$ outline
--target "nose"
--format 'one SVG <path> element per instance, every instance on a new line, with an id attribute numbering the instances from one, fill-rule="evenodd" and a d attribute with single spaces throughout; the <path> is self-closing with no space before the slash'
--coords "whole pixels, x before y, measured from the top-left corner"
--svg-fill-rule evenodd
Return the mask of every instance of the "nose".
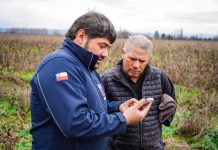
<path id="1" fill-rule="evenodd" d="M 140 65 L 139 60 L 135 60 L 133 63 L 133 67 L 135 68 L 139 68 Z"/>
<path id="2" fill-rule="evenodd" d="M 108 57 L 108 50 L 106 49 L 104 49 L 101 55 L 105 58 Z"/>

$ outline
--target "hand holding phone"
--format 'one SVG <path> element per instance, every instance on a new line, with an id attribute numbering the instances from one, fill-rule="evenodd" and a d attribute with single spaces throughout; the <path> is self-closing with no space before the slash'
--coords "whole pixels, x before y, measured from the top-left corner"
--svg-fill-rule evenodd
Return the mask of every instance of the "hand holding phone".
<path id="1" fill-rule="evenodd" d="M 149 98 L 145 99 L 144 98 L 140 100 L 144 100 L 145 101 L 144 105 L 139 109 L 142 110 L 148 106 L 149 105 L 151 105 L 154 100 L 153 98 Z"/>
<path id="2" fill-rule="evenodd" d="M 151 106 L 151 102 L 148 102 L 144 100 L 146 99 L 142 99 L 140 100 L 132 106 L 127 108 L 127 109 L 124 110 L 123 114 L 125 117 L 128 125 L 130 124 L 134 124 L 138 122 L 143 120 L 146 115 L 147 115 L 149 110 Z"/>

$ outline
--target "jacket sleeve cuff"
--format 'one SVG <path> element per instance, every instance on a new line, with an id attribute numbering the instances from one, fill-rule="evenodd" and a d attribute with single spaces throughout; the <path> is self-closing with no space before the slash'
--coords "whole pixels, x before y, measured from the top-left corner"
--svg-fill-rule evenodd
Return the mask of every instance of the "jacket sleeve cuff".
<path id="1" fill-rule="evenodd" d="M 127 127 L 127 123 L 126 119 L 122 113 L 120 112 L 116 113 L 115 113 L 119 119 L 121 123 L 121 127 L 122 125 L 121 129 L 122 131 L 120 132 L 125 133 Z"/>
<path id="2" fill-rule="evenodd" d="M 120 101 L 111 101 L 109 102 L 108 103 L 108 112 L 111 113 L 115 112 L 119 112 L 119 106 L 124 102 Z"/>

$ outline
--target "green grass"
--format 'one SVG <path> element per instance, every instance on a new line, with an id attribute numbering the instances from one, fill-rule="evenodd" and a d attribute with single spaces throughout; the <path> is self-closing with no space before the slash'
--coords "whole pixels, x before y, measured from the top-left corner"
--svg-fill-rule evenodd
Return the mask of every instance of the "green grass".
<path id="1" fill-rule="evenodd" d="M 183 86 L 176 85 L 176 92 L 178 104 L 177 112 L 176 113 L 173 121 L 170 127 L 167 127 L 163 126 L 163 138 L 166 139 L 172 137 L 176 138 L 181 137 L 189 143 L 190 143 L 192 148 L 195 149 L 214 150 L 218 150 L 218 115 L 214 115 L 209 121 L 208 119 L 211 128 L 206 128 L 204 132 L 201 137 L 196 138 L 192 137 L 197 135 L 188 134 L 184 135 L 180 135 L 180 130 L 182 126 L 182 122 L 191 119 L 193 119 L 193 117 L 198 117 L 193 115 L 193 113 L 194 115 L 196 110 L 193 109 L 196 103 L 196 100 L 198 103 L 199 97 L 198 90 L 196 89 L 192 89 L 190 90 Z"/>
<path id="2" fill-rule="evenodd" d="M 25 108 L 22 111 L 24 112 L 20 113 L 18 107 L 19 97 L 16 96 L 12 94 L 0 98 L 0 145 L 0 149 L 15 149 L 15 145 L 16 145 L 16 149 L 23 150 L 27 149 L 31 149 L 31 136 L 29 132 L 30 126 L 30 113 L 29 109 L 26 109 L 30 106 L 27 104 L 24 105 Z"/>
<path id="3" fill-rule="evenodd" d="M 163 139 L 168 139 L 166 138 L 172 137 L 177 135 L 177 133 L 181 127 L 178 125 L 172 125 L 169 127 L 163 126 L 163 130 L 162 128 L 163 132 L 162 133 Z"/>
<path id="4" fill-rule="evenodd" d="M 198 94 L 197 89 L 194 88 L 190 90 L 186 87 L 185 86 L 177 85 L 175 86 L 176 90 L 176 97 L 178 101 L 180 106 L 187 105 L 187 104 L 191 106 L 196 98 L 197 98 Z"/>
<path id="5" fill-rule="evenodd" d="M 215 128 L 217 128 L 218 130 L 218 114 L 216 114 L 211 118 L 211 122 L 210 122 L 212 127 Z"/>
<path id="6" fill-rule="evenodd" d="M 20 75 L 25 81 L 29 81 L 35 72 L 31 71 L 33 72 L 25 72 L 21 71 L 17 74 L 21 74 Z"/>
<path id="7" fill-rule="evenodd" d="M 191 144 L 192 148 L 200 148 L 206 150 L 218 150 L 218 128 L 214 129 L 206 129 L 205 133 L 202 138 L 196 140 Z"/>
<path id="8" fill-rule="evenodd" d="M 19 135 L 19 139 L 20 139 L 18 143 L 16 145 L 16 149 L 19 150 L 27 150 L 31 149 L 31 145 L 32 147 L 31 142 L 31 138 L 32 138 L 30 133 L 30 129 L 28 128 L 26 129 L 25 129 L 21 131 L 20 131 Z"/>
<path id="9" fill-rule="evenodd" d="M 31 144 L 32 138 L 30 132 L 31 125 L 30 116 L 29 101 L 25 101 L 22 110 L 19 110 L 19 103 L 21 99 L 22 95 L 22 90 L 17 91 L 13 92 L 14 87 L 13 86 L 13 80 L 9 81 L 0 81 L 0 85 L 3 87 L 10 88 L 10 90 L 5 90 L 9 92 L 0 98 L 0 135 L 1 133 L 0 140 L 0 149 L 10 149 L 23 150 L 27 150 L 31 149 Z M 218 115 L 213 117 L 215 118 L 211 122 L 213 128 L 207 130 L 203 135 L 203 136 L 198 139 L 193 140 L 193 135 L 180 135 L 180 130 L 182 127 L 182 122 L 189 119 L 194 116 L 192 114 L 194 110 L 191 109 L 197 99 L 199 95 L 197 89 L 189 89 L 184 86 L 176 85 L 176 94 L 178 103 L 178 107 L 173 121 L 170 127 L 163 126 L 163 139 L 172 138 L 179 139 L 188 141 L 192 148 L 199 148 L 207 150 L 211 149 L 212 150 L 217 150 L 218 133 L 217 128 L 217 120 Z M 34 73 L 35 72 L 13 71 L 12 76 L 19 76 L 25 81 L 23 85 L 26 89 L 27 83 Z M 108 67 L 108 64 L 106 62 L 105 67 Z"/>
<path id="10" fill-rule="evenodd" d="M 19 75 L 24 81 L 29 82 L 29 81 L 35 72 L 33 71 L 28 71 L 30 72 L 24 71 L 13 71 L 13 75 L 16 75 L 14 76 Z"/>
<path id="11" fill-rule="evenodd" d="M 15 105 L 11 103 L 6 99 L 10 99 L 10 97 L 3 97 L 5 98 L 0 98 L 0 115 L 2 119 L 2 117 L 5 118 L 16 115 L 17 108 L 16 105 Z"/>
<path id="12" fill-rule="evenodd" d="M 181 126 L 180 122 L 184 120 L 189 119 L 191 117 L 191 113 L 190 111 L 184 112 L 182 113 L 177 111 L 174 117 L 174 119 L 172 123 L 169 127 L 167 127 L 163 125 L 163 132 L 162 134 L 164 139 L 166 139 L 170 137 L 174 137 L 175 135 L 175 137 L 179 136 L 179 132 L 182 126 Z"/>

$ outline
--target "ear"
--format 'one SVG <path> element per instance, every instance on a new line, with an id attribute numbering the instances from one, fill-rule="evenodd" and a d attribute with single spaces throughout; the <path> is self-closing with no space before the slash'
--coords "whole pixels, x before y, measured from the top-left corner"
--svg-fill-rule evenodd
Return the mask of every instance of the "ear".
<path id="1" fill-rule="evenodd" d="M 84 44 L 86 40 L 87 39 L 86 34 L 84 29 L 81 29 L 77 32 L 76 37 L 74 40 L 74 42 L 82 47 L 83 47 Z"/>
<path id="2" fill-rule="evenodd" d="M 123 47 L 122 50 L 122 55 L 125 54 L 124 49 Z"/>
<path id="3" fill-rule="evenodd" d="M 125 52 L 124 53 L 124 48 L 122 48 L 122 59 L 123 59 Z"/>

